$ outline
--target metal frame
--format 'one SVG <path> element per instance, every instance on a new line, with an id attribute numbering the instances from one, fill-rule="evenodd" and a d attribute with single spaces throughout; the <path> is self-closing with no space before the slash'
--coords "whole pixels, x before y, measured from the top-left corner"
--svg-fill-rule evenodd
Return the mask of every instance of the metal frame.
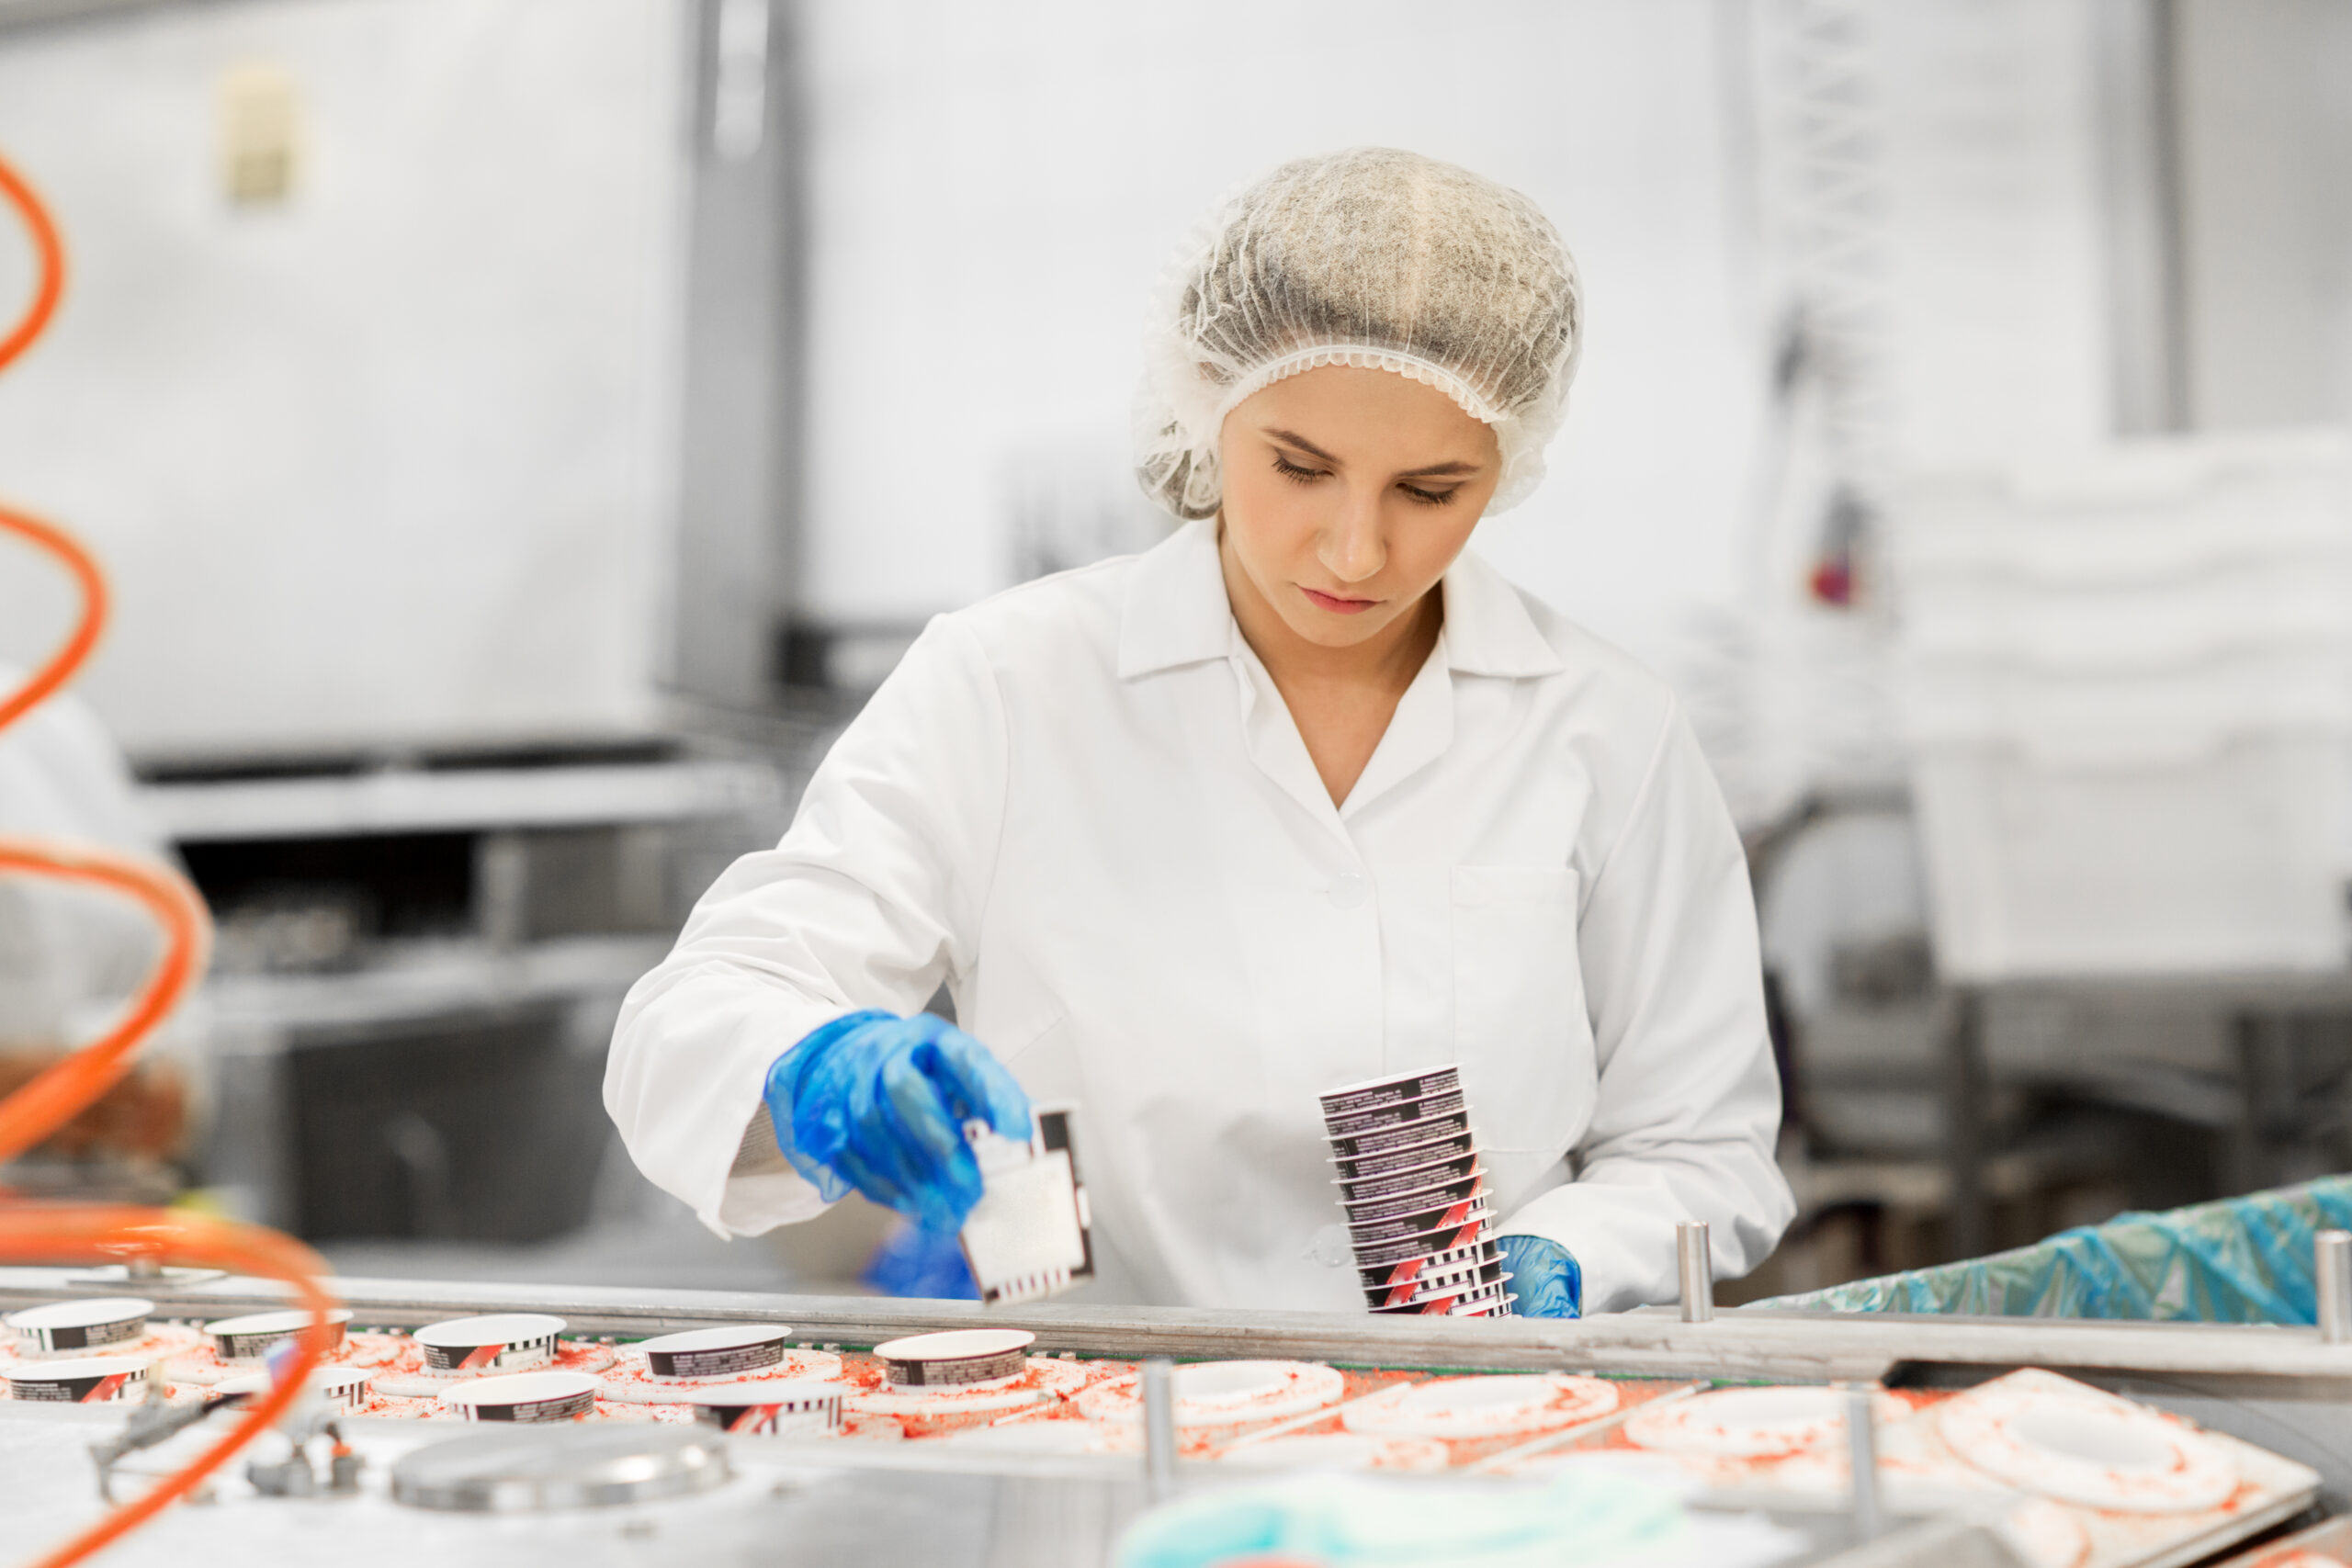
<path id="1" fill-rule="evenodd" d="M 1004 1311 L 944 1301 L 353 1279 L 332 1282 L 360 1325 L 402 1329 L 476 1311 L 545 1311 L 563 1316 L 576 1336 L 641 1337 L 714 1323 L 786 1322 L 798 1339 L 865 1347 L 904 1334 L 985 1323 L 1035 1332 L 1040 1352 L 1190 1359 L 1269 1357 L 1453 1370 L 1587 1370 L 1662 1376 L 1811 1381 L 1883 1378 L 1907 1362 L 1994 1369 L 2033 1364 L 2163 1377 L 2290 1379 L 2352 1387 L 2352 1344 L 2324 1344 L 2316 1330 L 2183 1324 L 1725 1311 L 1709 1322 L 1687 1323 L 1668 1308 L 1570 1320 L 1458 1321 L 1294 1312 L 1096 1306 L 1051 1303 Z M 96 1278 L 62 1269 L 0 1269 L 0 1310 L 84 1295 L 136 1293 L 156 1302 L 158 1315 L 209 1319 L 285 1305 L 284 1289 L 268 1281 L 227 1277 L 200 1283 Z"/>

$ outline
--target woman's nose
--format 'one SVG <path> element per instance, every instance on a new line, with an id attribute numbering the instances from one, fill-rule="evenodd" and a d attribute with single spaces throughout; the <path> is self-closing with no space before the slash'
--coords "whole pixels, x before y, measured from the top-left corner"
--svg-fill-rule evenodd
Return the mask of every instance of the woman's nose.
<path id="1" fill-rule="evenodd" d="M 1385 565 L 1385 553 L 1377 497 L 1361 499 L 1350 496 L 1339 516 L 1322 533 L 1318 553 L 1323 565 L 1343 584 L 1363 581 L 1376 575 Z"/>

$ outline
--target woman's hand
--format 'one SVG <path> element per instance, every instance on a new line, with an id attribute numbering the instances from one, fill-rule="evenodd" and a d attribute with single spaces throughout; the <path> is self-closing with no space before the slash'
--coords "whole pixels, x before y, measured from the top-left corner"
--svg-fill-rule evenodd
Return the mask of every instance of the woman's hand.
<path id="1" fill-rule="evenodd" d="M 1517 1316 L 1544 1318 L 1576 1318 L 1581 1315 L 1581 1270 L 1573 1255 L 1558 1244 L 1544 1237 L 1525 1235 L 1506 1235 L 1499 1238 L 1505 1271 L 1512 1276 L 1509 1287 Z"/>
<path id="2" fill-rule="evenodd" d="M 1031 1104 L 1018 1083 L 978 1040 L 929 1013 L 903 1019 L 882 1011 L 847 1015 L 811 1032 L 770 1068 L 764 1093 L 780 1146 L 796 1169 L 831 1201 L 854 1189 L 907 1215 L 928 1231 L 957 1231 L 983 1191 L 980 1173 L 963 1133 L 965 1122 L 982 1119 L 1004 1136 L 1025 1142 L 1031 1135 Z"/>

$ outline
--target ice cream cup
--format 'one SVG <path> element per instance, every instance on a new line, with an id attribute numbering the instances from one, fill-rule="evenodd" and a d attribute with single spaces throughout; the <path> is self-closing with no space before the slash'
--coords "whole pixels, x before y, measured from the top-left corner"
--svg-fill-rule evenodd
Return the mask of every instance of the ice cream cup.
<path id="1" fill-rule="evenodd" d="M 1445 1298 L 1460 1297 L 1499 1283 L 1510 1278 L 1498 1258 L 1474 1266 L 1465 1272 L 1427 1275 L 1385 1287 L 1366 1286 L 1364 1292 L 1369 1304 L 1377 1307 L 1396 1307 Z"/>
<path id="2" fill-rule="evenodd" d="M 782 1363 L 791 1329 L 782 1324 L 717 1327 L 685 1331 L 646 1339 L 635 1348 L 645 1356 L 649 1375 L 659 1382 L 742 1378 Z"/>
<path id="3" fill-rule="evenodd" d="M 413 1337 L 423 1351 L 424 1371 L 431 1374 L 452 1375 L 518 1372 L 547 1365 L 555 1359 L 558 1337 L 566 1325 L 563 1318 L 546 1314 L 512 1313 L 458 1318 L 430 1325 L 417 1330 Z"/>
<path id="4" fill-rule="evenodd" d="M 833 1434 L 841 1429 L 844 1390 L 841 1385 L 811 1380 L 722 1384 L 697 1388 L 681 1395 L 684 1402 L 693 1406 L 695 1420 L 732 1433 L 768 1436 L 814 1436 Z"/>
<path id="5" fill-rule="evenodd" d="M 1360 1283 L 1368 1291 L 1417 1285 L 1424 1279 L 1441 1280 L 1459 1277 L 1463 1272 L 1500 1261 L 1499 1245 L 1492 1238 L 1483 1236 L 1472 1244 L 1443 1252 L 1415 1255 L 1404 1260 L 1383 1267 L 1363 1267 L 1359 1269 Z"/>
<path id="6" fill-rule="evenodd" d="M 372 1371 L 365 1368 L 317 1368 L 306 1380 L 307 1391 L 336 1414 L 355 1414 L 364 1408 L 372 1394 Z M 268 1371 L 257 1371 L 232 1375 L 212 1385 L 209 1393 L 215 1397 L 255 1396 L 267 1394 L 275 1384 Z"/>
<path id="7" fill-rule="evenodd" d="M 1420 1122 L 1443 1115 L 1466 1114 L 1466 1100 L 1458 1090 L 1447 1094 L 1400 1101 L 1391 1105 L 1351 1112 L 1343 1117 L 1326 1117 L 1327 1135 L 1334 1140 L 1359 1136 L 1380 1129 Z"/>
<path id="8" fill-rule="evenodd" d="M 298 1336 L 311 1325 L 311 1314 L 301 1310 L 287 1310 L 248 1314 L 212 1322 L 204 1325 L 220 1359 L 232 1363 L 256 1363 L 264 1360 L 276 1347 Z M 354 1314 L 350 1309 L 336 1308 L 326 1313 L 329 1352 L 343 1346 L 348 1324 Z"/>
<path id="9" fill-rule="evenodd" d="M 1475 1315 L 1487 1314 L 1509 1296 L 1507 1283 L 1499 1281 L 1462 1292 L 1438 1296 L 1393 1306 L 1374 1305 L 1371 1310 L 1381 1314 L 1409 1315 Z"/>
<path id="10" fill-rule="evenodd" d="M 1488 1237 L 1488 1215 L 1481 1214 L 1465 1221 L 1458 1229 L 1435 1231 L 1379 1244 L 1356 1242 L 1353 1248 L 1360 1271 L 1369 1271 L 1390 1268 L 1411 1260 L 1473 1247 Z"/>
<path id="11" fill-rule="evenodd" d="M 1334 1179 L 1347 1201 L 1366 1201 L 1419 1190 L 1476 1174 L 1482 1168 L 1479 1156 L 1474 1150 L 1377 1176 Z"/>
<path id="12" fill-rule="evenodd" d="M 1411 1069 L 1326 1090 L 1318 1097 L 1326 1120 L 1460 1091 L 1459 1066 L 1446 1065 Z"/>
<path id="13" fill-rule="evenodd" d="M 1332 1155 L 1339 1180 L 1343 1186 L 1356 1181 L 1414 1171 L 1435 1163 L 1477 1156 L 1475 1139 L 1465 1125 L 1459 1131 L 1441 1133 L 1425 1140 L 1402 1144 L 1360 1156 Z"/>
<path id="14" fill-rule="evenodd" d="M 944 1331 L 904 1337 L 875 1346 L 874 1354 L 884 1362 L 887 1380 L 891 1385 L 903 1388 L 964 1385 L 1016 1378 L 1026 1371 L 1027 1353 L 1036 1336 L 1025 1331 L 990 1328 Z"/>
<path id="15" fill-rule="evenodd" d="M 1457 1138 L 1470 1140 L 1473 1134 L 1466 1111 L 1457 1111 L 1440 1115 L 1382 1127 L 1352 1135 L 1333 1135 L 1329 1139 L 1334 1159 L 1343 1165 L 1383 1155 L 1392 1155 Z M 1421 1162 L 1442 1156 L 1428 1155 Z M 1391 1168 L 1404 1168 L 1404 1163 Z M 1343 1168 L 1342 1177 L 1351 1174 Z"/>
<path id="16" fill-rule="evenodd" d="M 50 1303 L 11 1313 L 3 1321 L 15 1334 L 15 1347 L 20 1355 L 32 1356 L 67 1355 L 80 1358 L 106 1347 L 132 1343 L 145 1337 L 154 1303 L 142 1298 L 107 1297 Z"/>
<path id="17" fill-rule="evenodd" d="M 1413 1190 L 1375 1199 L 1360 1201 L 1343 1198 L 1342 1202 L 1350 1225 L 1372 1224 L 1402 1215 L 1414 1214 L 1474 1200 L 1485 1194 L 1483 1173 L 1473 1174 Z"/>
<path id="18" fill-rule="evenodd" d="M 152 1376 L 152 1362 L 136 1357 L 101 1356 L 52 1359 L 0 1370 L 0 1379 L 6 1380 L 11 1400 L 47 1403 L 104 1403 L 142 1397 Z"/>
<path id="19" fill-rule="evenodd" d="M 600 1383 L 591 1374 L 564 1371 L 537 1371 L 474 1379 L 461 1382 L 439 1394 L 440 1402 L 468 1420 L 481 1422 L 548 1423 L 571 1420 L 591 1414 Z"/>
<path id="20" fill-rule="evenodd" d="M 1474 1221 L 1490 1219 L 1493 1214 L 1484 1193 L 1442 1200 L 1430 1206 L 1379 1220 L 1348 1224 L 1351 1242 L 1360 1251 L 1364 1246 L 1454 1232 Z M 1430 1251 L 1446 1250 L 1452 1244 L 1437 1240 L 1429 1247 Z"/>

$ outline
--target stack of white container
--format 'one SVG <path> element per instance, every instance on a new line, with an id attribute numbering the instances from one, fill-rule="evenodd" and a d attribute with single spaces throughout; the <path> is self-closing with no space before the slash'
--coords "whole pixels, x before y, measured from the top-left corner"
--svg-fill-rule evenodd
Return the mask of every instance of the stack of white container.
<path id="1" fill-rule="evenodd" d="M 2352 448 L 2332 432 L 2131 442 L 2069 464 L 1909 480 L 1893 495 L 1887 544 L 1900 632 L 1901 700 L 1927 866 L 1939 965 L 1950 978 L 2335 968 L 2346 963 L 2345 876 L 2352 811 Z"/>

